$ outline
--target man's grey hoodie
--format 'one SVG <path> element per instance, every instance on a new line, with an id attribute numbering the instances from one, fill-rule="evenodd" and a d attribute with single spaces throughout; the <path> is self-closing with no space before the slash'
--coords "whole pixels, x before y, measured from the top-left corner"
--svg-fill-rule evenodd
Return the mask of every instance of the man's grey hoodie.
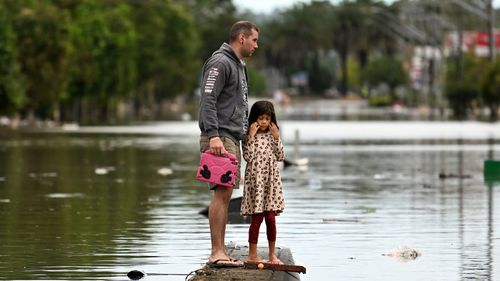
<path id="1" fill-rule="evenodd" d="M 228 137 L 237 143 L 245 137 L 248 126 L 248 87 L 245 63 L 237 57 L 234 51 L 229 44 L 223 43 L 221 47 L 206 61 L 202 71 L 201 96 L 199 118 L 199 126 L 202 134 L 209 137 L 220 136 Z"/>

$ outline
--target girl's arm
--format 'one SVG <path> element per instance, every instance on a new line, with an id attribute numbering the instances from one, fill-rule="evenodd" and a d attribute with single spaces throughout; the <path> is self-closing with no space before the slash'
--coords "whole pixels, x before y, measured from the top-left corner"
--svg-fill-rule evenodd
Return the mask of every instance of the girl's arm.
<path id="1" fill-rule="evenodd" d="M 243 144 L 243 157 L 246 162 L 251 162 L 253 154 L 255 138 L 247 135 L 247 136 Z"/>
<path id="2" fill-rule="evenodd" d="M 283 161 L 284 159 L 284 147 L 281 141 L 281 138 L 276 138 L 278 139 L 274 139 L 274 141 L 273 152 L 276 157 L 276 160 L 279 161 Z"/>
<path id="3" fill-rule="evenodd" d="M 284 159 L 284 149 L 281 140 L 278 127 L 274 123 L 270 123 L 269 129 L 274 140 L 273 153 L 275 156 L 277 161 L 283 161 Z"/>
<path id="4" fill-rule="evenodd" d="M 243 144 L 243 157 L 245 161 L 250 162 L 254 153 L 254 148 L 255 136 L 259 127 L 257 122 L 253 122 L 255 123 L 250 124 L 246 138 Z"/>

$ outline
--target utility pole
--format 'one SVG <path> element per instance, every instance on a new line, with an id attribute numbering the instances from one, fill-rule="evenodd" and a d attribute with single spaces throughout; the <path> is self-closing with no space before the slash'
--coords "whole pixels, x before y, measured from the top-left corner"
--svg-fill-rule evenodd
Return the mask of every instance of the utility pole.
<path id="1" fill-rule="evenodd" d="M 464 64 L 463 61 L 463 48 L 462 50 L 463 44 L 463 17 L 461 14 L 461 10 L 457 8 L 458 30 L 458 47 L 457 52 L 458 50 L 457 57 L 457 63 L 458 69 L 457 67 L 457 72 L 458 78 L 457 76 L 457 81 L 462 81 L 463 77 Z"/>
<path id="2" fill-rule="evenodd" d="M 475 5 L 466 1 L 462 0 L 453 0 L 455 3 L 465 10 L 485 20 L 486 21 L 488 36 L 488 42 L 489 56 L 492 61 L 496 60 L 495 59 L 496 46 L 495 39 L 495 10 L 493 6 L 493 0 L 482 0 L 482 5 Z"/>
<path id="3" fill-rule="evenodd" d="M 488 18 L 487 19 L 487 23 L 489 39 L 489 56 L 491 61 L 495 61 L 496 53 L 496 45 L 495 22 L 495 10 L 493 6 L 493 0 L 487 0 L 487 8 L 486 6 Z"/>

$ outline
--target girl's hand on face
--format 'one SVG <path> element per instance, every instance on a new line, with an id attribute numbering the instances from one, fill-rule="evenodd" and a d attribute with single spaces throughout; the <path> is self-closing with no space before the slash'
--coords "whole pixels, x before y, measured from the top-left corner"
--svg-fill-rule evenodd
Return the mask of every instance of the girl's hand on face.
<path id="1" fill-rule="evenodd" d="M 255 122 L 251 124 L 248 131 L 248 136 L 251 138 L 253 138 L 256 134 L 259 128 L 259 126 L 257 122 Z"/>
<path id="2" fill-rule="evenodd" d="M 275 123 L 271 122 L 269 125 L 269 129 L 274 139 L 278 140 L 280 136 L 279 134 L 279 130 Z"/>

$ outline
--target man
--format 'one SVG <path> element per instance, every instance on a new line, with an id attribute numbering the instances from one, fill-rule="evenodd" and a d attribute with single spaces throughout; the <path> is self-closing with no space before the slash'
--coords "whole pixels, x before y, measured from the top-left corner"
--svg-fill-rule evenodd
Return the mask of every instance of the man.
<path id="1" fill-rule="evenodd" d="M 241 164 L 241 155 L 240 142 L 244 139 L 248 126 L 248 84 L 245 64 L 243 58 L 250 57 L 258 46 L 259 27 L 248 21 L 238 21 L 231 27 L 229 44 L 225 43 L 206 61 L 202 71 L 201 98 L 200 104 L 199 125 L 201 131 L 200 142 L 200 151 L 209 150 L 218 155 L 228 152 L 236 156 Z M 229 257 L 226 251 L 224 239 L 228 213 L 228 207 L 233 188 L 212 185 L 211 188 L 214 192 L 209 209 L 209 220 L 212 250 L 207 264 L 218 267 L 243 266 L 242 262 Z M 239 188 L 240 169 L 238 169 L 235 180 L 234 188 Z"/>

